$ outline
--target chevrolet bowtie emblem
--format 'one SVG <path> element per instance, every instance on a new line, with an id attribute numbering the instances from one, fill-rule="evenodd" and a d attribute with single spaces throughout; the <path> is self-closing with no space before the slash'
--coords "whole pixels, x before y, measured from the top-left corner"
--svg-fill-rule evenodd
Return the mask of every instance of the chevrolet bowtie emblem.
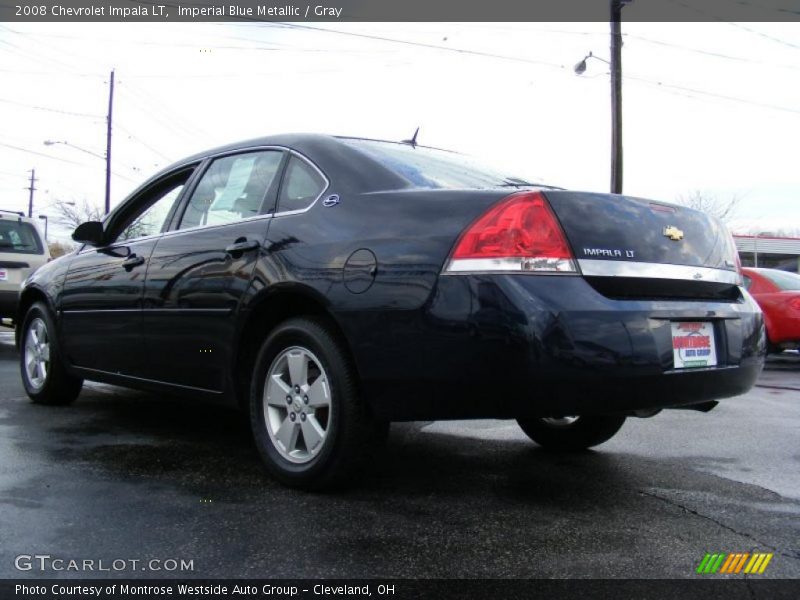
<path id="1" fill-rule="evenodd" d="M 676 227 L 674 226 L 669 226 L 664 228 L 663 235 L 674 241 L 680 241 L 684 236 L 684 232 Z"/>

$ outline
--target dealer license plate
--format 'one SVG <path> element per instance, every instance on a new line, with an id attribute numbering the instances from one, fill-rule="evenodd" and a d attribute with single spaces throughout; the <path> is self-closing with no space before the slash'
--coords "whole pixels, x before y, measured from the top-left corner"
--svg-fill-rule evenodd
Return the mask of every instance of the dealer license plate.
<path id="1" fill-rule="evenodd" d="M 674 368 L 679 369 L 689 368 L 708 367 L 717 365 L 717 360 L 713 324 L 709 322 L 691 322 L 671 322 Z"/>
<path id="2" fill-rule="evenodd" d="M 8 279 L 8 275 L 6 270 L 2 269 L 0 269 L 0 281 L 5 281 Z"/>

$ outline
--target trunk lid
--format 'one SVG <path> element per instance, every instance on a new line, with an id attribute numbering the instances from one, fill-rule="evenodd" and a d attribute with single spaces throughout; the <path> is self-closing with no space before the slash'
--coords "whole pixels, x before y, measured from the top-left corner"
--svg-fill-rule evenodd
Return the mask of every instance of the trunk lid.
<path id="1" fill-rule="evenodd" d="M 620 195 L 548 190 L 544 192 L 566 235 L 582 273 L 598 290 L 612 297 L 659 297 L 732 299 L 739 296 L 738 286 L 737 254 L 729 232 L 718 220 L 701 212 L 680 206 Z"/>

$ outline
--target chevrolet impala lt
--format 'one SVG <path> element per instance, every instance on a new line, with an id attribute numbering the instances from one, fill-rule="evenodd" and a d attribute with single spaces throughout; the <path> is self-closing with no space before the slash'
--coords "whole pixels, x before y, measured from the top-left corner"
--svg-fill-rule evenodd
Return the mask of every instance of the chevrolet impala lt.
<path id="1" fill-rule="evenodd" d="M 24 283 L 19 301 L 18 332 L 22 381 L 33 402 L 66 405 L 77 397 L 86 379 L 234 405 L 248 412 L 255 442 L 268 470 L 285 484 L 318 489 L 341 483 L 354 474 L 385 436 L 391 421 L 469 418 L 513 418 L 535 443 L 564 451 L 594 446 L 611 438 L 629 417 L 650 417 L 664 409 L 712 410 L 718 400 L 747 392 L 764 366 L 765 338 L 761 311 L 743 286 L 733 238 L 716 219 L 685 207 L 619 195 L 578 192 L 538 184 L 483 166 L 461 154 L 404 143 L 318 135 L 279 135 L 230 145 L 184 159 L 148 180 L 101 222 L 86 222 L 74 231 L 77 250 L 38 269 Z"/>

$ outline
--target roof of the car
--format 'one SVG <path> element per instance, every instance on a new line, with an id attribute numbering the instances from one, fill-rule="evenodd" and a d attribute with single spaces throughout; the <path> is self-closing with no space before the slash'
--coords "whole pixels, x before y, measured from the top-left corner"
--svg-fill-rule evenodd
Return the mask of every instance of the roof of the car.
<path id="1" fill-rule="evenodd" d="M 7 220 L 21 220 L 25 222 L 34 222 L 33 219 L 26 216 L 22 212 L 9 210 L 0 209 L 0 218 Z"/>
<path id="2" fill-rule="evenodd" d="M 194 154 L 178 161 L 161 170 L 146 181 L 138 189 L 145 187 L 168 174 L 196 164 L 210 157 L 252 149 L 268 147 L 288 148 L 308 158 L 325 173 L 338 173 L 342 186 L 350 186 L 350 190 L 387 189 L 396 189 L 409 185 L 405 180 L 364 153 L 350 145 L 345 141 L 367 138 L 348 138 L 330 135 L 310 133 L 290 133 L 248 139 L 208 149 Z M 388 142 L 401 144 L 403 142 Z"/>
<path id="3" fill-rule="evenodd" d="M 286 133 L 243 140 L 216 147 L 197 153 L 178 162 L 173 167 L 181 164 L 192 163 L 207 157 L 257 147 L 274 146 L 294 149 L 302 153 L 305 148 L 322 147 L 330 148 L 339 146 L 347 141 L 359 141 L 387 143 L 401 145 L 409 143 L 407 142 L 377 139 L 352 136 L 346 136 L 310 133 Z M 453 151 L 416 144 L 415 147 L 449 152 Z"/>

